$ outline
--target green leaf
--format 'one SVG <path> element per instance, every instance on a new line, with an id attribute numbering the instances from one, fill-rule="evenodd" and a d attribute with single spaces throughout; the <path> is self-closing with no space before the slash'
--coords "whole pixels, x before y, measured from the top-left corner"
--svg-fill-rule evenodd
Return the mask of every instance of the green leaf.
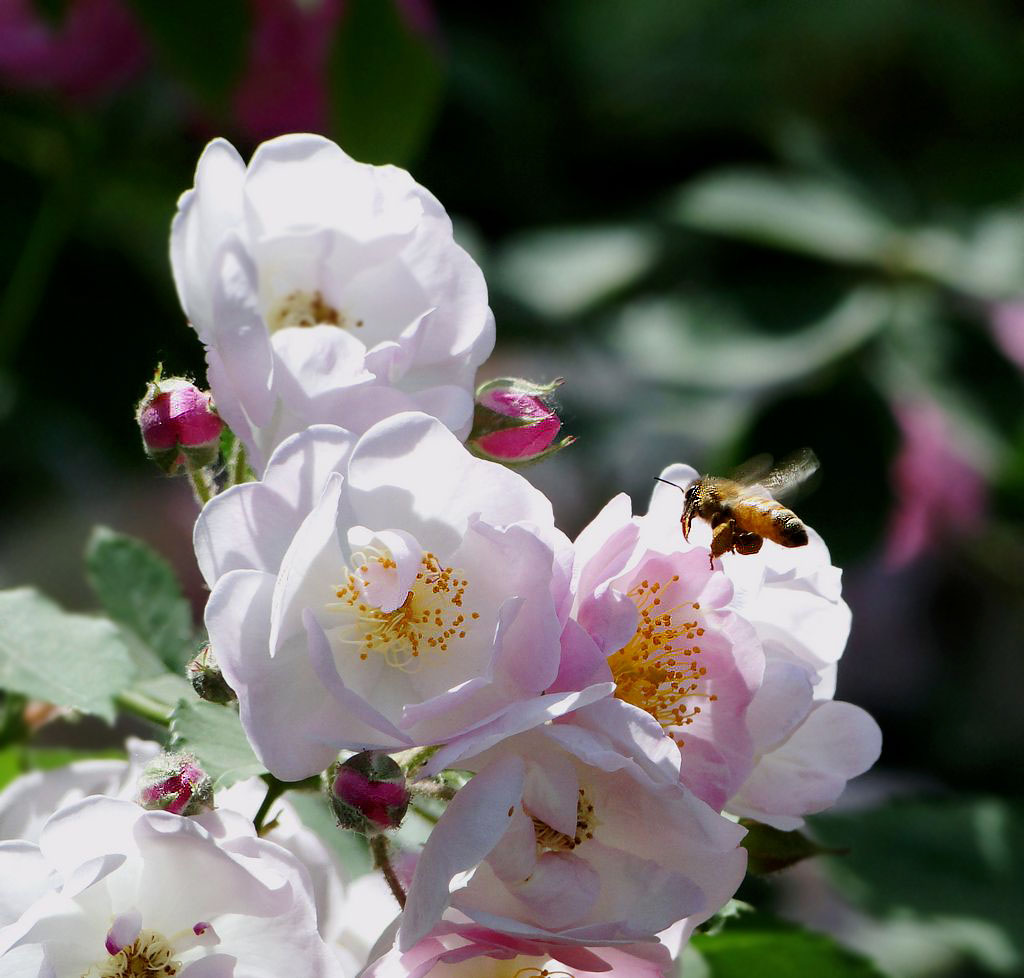
<path id="1" fill-rule="evenodd" d="M 223 103 L 239 78 L 245 63 L 250 27 L 249 6 L 246 0 L 218 0 L 212 3 L 205 0 L 131 0 L 131 4 L 148 31 L 152 42 L 168 68 L 206 102 L 212 104 Z"/>
<path id="2" fill-rule="evenodd" d="M 164 672 L 157 676 L 148 677 L 134 684 L 132 689 L 157 702 L 165 704 L 169 709 L 176 706 L 180 700 L 190 700 L 194 698 L 195 694 L 190 683 L 182 676 L 175 674 Z"/>
<path id="3" fill-rule="evenodd" d="M 372 860 L 365 838 L 357 833 L 339 827 L 325 795 L 322 791 L 288 791 L 287 800 L 295 809 L 304 825 L 312 831 L 330 848 L 353 877 L 364 875 L 372 871 Z"/>
<path id="4" fill-rule="evenodd" d="M 883 264 L 898 257 L 898 231 L 888 220 L 869 204 L 841 185 L 810 177 L 776 174 L 754 170 L 721 171 L 698 179 L 680 192 L 672 209 L 673 216 L 685 226 L 841 262 Z"/>
<path id="5" fill-rule="evenodd" d="M 839 854 L 839 850 L 826 848 L 816 843 L 800 831 L 783 831 L 750 819 L 740 819 L 741 824 L 749 830 L 740 844 L 748 851 L 748 872 L 760 875 L 773 873 L 792 866 L 805 859 L 822 854 Z"/>
<path id="6" fill-rule="evenodd" d="M 709 978 L 788 978 L 818 976 L 833 978 L 880 978 L 883 974 L 871 961 L 840 946 L 831 938 L 759 913 L 734 915 L 716 934 L 695 934 L 690 943 L 706 965 Z"/>
<path id="7" fill-rule="evenodd" d="M 757 392 L 802 380 L 860 348 L 884 327 L 891 313 L 891 297 L 883 290 L 864 287 L 850 292 L 824 317 L 783 335 L 766 335 L 722 303 L 685 302 L 667 298 L 653 298 L 627 304 L 614 320 L 611 341 L 614 351 L 650 380 L 701 390 L 722 390 L 731 393 Z"/>
<path id="8" fill-rule="evenodd" d="M 1019 884 L 1024 877 L 1024 805 L 994 798 L 968 799 L 937 799 L 902 801 L 873 811 L 815 816 L 810 822 L 815 835 L 826 844 L 848 846 L 851 854 L 844 859 L 824 861 L 847 896 L 869 911 L 885 918 L 953 919 L 981 921 L 1001 929 L 1017 951 L 1018 961 L 1024 958 L 1024 888 Z"/>
<path id="9" fill-rule="evenodd" d="M 24 719 L 24 709 L 27 703 L 26 696 L 0 690 L 0 746 L 4 746 L 22 741 L 26 739 L 28 732 Z"/>
<path id="10" fill-rule="evenodd" d="M 570 228 L 529 232 L 518 236 L 500 250 L 494 261 L 496 283 L 519 301 L 524 302 L 540 315 L 551 318 L 559 318 L 579 315 L 634 284 L 651 271 L 660 252 L 659 241 L 651 229 L 625 226 Z"/>
<path id="11" fill-rule="evenodd" d="M 266 773 L 266 769 L 255 756 L 242 728 L 237 710 L 231 706 L 223 706 L 195 699 L 191 701 L 182 700 L 175 709 L 171 721 L 172 748 L 188 750 L 195 754 L 204 769 L 214 780 L 215 790 L 225 788 L 241 780 Z"/>
<path id="12" fill-rule="evenodd" d="M 406 164 L 413 158 L 425 138 L 440 103 L 443 75 L 440 60 L 429 38 L 416 30 L 403 16 L 395 0 L 350 0 L 334 41 L 329 63 L 333 129 L 341 145 L 355 158 L 366 162 Z"/>
<path id="13" fill-rule="evenodd" d="M 0 592 L 0 687 L 31 697 L 97 715 L 111 722 L 115 716 L 114 697 L 135 680 L 137 669 L 115 625 L 108 620 L 64 612 L 55 604 L 31 588 Z"/>
<path id="14" fill-rule="evenodd" d="M 22 750 L 19 746 L 13 745 L 0 749 L 0 790 L 21 774 L 23 769 L 21 763 Z"/>
<path id="15" fill-rule="evenodd" d="M 89 582 L 112 619 L 131 630 L 137 638 L 154 651 L 169 671 L 181 672 L 193 651 L 193 638 L 191 609 L 169 564 L 144 542 L 98 525 L 93 531 L 86 549 L 86 565 Z"/>

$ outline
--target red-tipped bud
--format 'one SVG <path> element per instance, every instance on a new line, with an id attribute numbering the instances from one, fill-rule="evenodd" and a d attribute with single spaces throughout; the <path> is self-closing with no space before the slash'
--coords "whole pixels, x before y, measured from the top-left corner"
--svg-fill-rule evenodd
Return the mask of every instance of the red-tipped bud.
<path id="1" fill-rule="evenodd" d="M 199 765 L 193 755 L 183 752 L 163 753 L 146 765 L 139 779 L 138 803 L 148 810 L 161 810 L 180 815 L 195 815 L 213 809 L 213 788 L 212 781 Z"/>
<path id="2" fill-rule="evenodd" d="M 237 696 L 224 677 L 209 644 L 205 644 L 187 665 L 187 677 L 196 693 L 201 699 L 218 704 L 227 704 L 236 700 Z"/>
<path id="3" fill-rule="evenodd" d="M 553 393 L 564 381 L 558 379 L 547 385 L 539 385 L 517 378 L 499 378 L 483 384 L 477 391 L 473 428 L 467 444 L 477 455 L 512 466 L 534 462 L 553 454 L 576 440 L 571 436 L 554 443 L 561 426 L 561 421 L 555 409 Z"/>
<path id="4" fill-rule="evenodd" d="M 332 767 L 328 773 L 328 785 L 330 800 L 340 826 L 370 835 L 399 827 L 406 813 L 410 800 L 410 794 L 402 768 L 387 754 L 375 751 L 363 751 Z"/>
<path id="5" fill-rule="evenodd" d="M 217 461 L 220 435 L 224 425 L 213 407 L 211 395 L 182 378 L 158 378 L 148 385 L 146 394 L 138 406 L 137 417 L 146 453 L 169 475 L 184 467 L 192 471 Z"/>

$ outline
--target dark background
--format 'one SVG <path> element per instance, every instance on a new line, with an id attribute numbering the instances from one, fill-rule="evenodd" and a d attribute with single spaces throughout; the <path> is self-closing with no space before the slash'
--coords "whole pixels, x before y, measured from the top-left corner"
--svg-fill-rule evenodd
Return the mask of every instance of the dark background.
<path id="1" fill-rule="evenodd" d="M 978 829 L 974 904 L 955 886 L 944 904 L 911 895 L 861 902 L 888 923 L 821 919 L 899 974 L 1008 973 L 1021 967 L 1021 939 L 1012 926 L 1014 863 L 982 854 L 1020 831 L 1024 589 L 1022 366 L 1024 362 L 1024 9 L 997 0 L 550 0 L 509 4 L 286 0 L 160 3 L 152 0 L 21 1 L 0 16 L 0 586 L 34 583 L 72 609 L 92 606 L 79 558 L 94 521 L 143 537 L 167 555 L 202 608 L 189 537 L 194 508 L 186 486 L 159 476 L 142 455 L 132 411 L 155 367 L 203 379 L 202 351 L 177 306 L 167 258 L 169 222 L 207 138 L 223 133 L 247 156 L 262 138 L 299 128 L 326 132 L 361 160 L 402 163 L 444 203 L 489 280 L 500 345 L 479 378 L 512 373 L 543 381 L 562 375 L 562 416 L 577 445 L 526 473 L 552 497 L 560 525 L 573 536 L 613 493 L 630 491 L 642 511 L 654 475 L 673 460 L 720 472 L 754 454 L 812 446 L 823 462 L 820 484 L 797 508 L 824 536 L 843 571 L 855 622 L 837 693 L 871 710 L 885 731 L 880 768 L 848 792 L 850 806 L 884 803 L 900 812 L 861 842 L 863 876 L 846 892 L 863 895 L 935 818 L 936 848 L 920 856 L 933 864 L 972 850 L 962 834 L 995 804 L 1001 829 Z M 808 871 L 789 883 L 790 912 L 807 914 Z M 888 844 L 871 868 L 871 838 Z"/>

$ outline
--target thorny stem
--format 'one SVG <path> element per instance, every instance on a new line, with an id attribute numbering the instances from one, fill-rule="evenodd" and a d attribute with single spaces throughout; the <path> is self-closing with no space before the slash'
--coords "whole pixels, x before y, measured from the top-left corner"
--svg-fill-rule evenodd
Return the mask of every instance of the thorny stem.
<path id="1" fill-rule="evenodd" d="M 374 858 L 374 867 L 381 870 L 399 906 L 404 910 L 406 902 L 406 893 L 392 866 L 388 851 L 388 840 L 386 836 L 379 834 L 371 837 L 370 845 Z"/>

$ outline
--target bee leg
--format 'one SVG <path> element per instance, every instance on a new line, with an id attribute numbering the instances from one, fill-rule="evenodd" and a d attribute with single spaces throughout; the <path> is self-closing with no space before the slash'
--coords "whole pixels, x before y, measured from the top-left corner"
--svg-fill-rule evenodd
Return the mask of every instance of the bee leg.
<path id="1" fill-rule="evenodd" d="M 747 531 L 743 531 L 735 534 L 734 545 L 736 552 L 741 554 L 750 555 L 758 553 L 762 546 L 763 542 L 763 537 L 755 533 Z"/>
<path id="2" fill-rule="evenodd" d="M 734 540 L 736 531 L 735 523 L 732 519 L 724 518 L 716 524 L 713 531 L 709 557 L 710 565 L 713 569 L 715 558 L 735 549 L 735 544 Z"/>

